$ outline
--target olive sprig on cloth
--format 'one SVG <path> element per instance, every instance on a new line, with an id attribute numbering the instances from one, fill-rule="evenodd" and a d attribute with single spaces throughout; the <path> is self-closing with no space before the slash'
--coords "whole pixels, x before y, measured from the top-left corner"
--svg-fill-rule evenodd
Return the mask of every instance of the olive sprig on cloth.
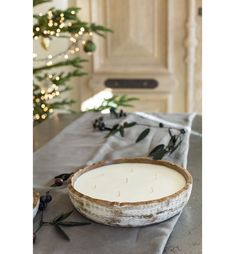
<path id="1" fill-rule="evenodd" d="M 64 230 L 63 228 L 66 227 L 83 226 L 91 224 L 90 222 L 85 222 L 69 221 L 65 220 L 73 213 L 73 211 L 65 212 L 67 213 L 62 213 L 56 216 L 53 220 L 49 221 L 45 221 L 44 218 L 44 211 L 46 210 L 47 206 L 48 203 L 51 202 L 52 198 L 48 191 L 46 194 L 41 196 L 40 199 L 39 210 L 41 213 L 40 221 L 39 221 L 37 229 L 33 232 L 33 243 L 35 243 L 37 234 L 41 227 L 45 225 L 49 225 L 54 226 L 55 229 L 58 234 L 64 239 L 68 241 L 70 241 L 70 239 L 68 235 Z"/>
<path id="2" fill-rule="evenodd" d="M 109 133 L 104 137 L 107 138 L 116 134 L 116 133 L 120 133 L 120 136 L 123 137 L 125 136 L 125 130 L 132 127 L 137 126 L 144 126 L 148 127 L 146 128 L 140 133 L 135 141 L 135 143 L 139 143 L 140 142 L 148 136 L 153 128 L 166 128 L 168 129 L 169 137 L 169 141 L 167 145 L 161 144 L 158 145 L 152 149 L 148 156 L 156 160 L 161 160 L 164 156 L 168 154 L 170 155 L 175 151 L 176 151 L 183 141 L 183 140 L 182 136 L 185 134 L 185 130 L 183 129 L 174 128 L 170 127 L 165 127 L 163 123 L 159 123 L 159 124 L 154 126 L 140 123 L 136 122 L 124 122 L 121 124 L 116 123 L 111 126 L 109 126 L 104 122 L 104 118 L 102 117 L 98 117 L 100 118 L 95 119 L 93 123 L 93 126 L 94 130 L 99 131 L 106 131 Z M 115 118 L 126 117 L 126 113 L 122 110 L 118 113 L 115 109 L 110 109 L 110 116 L 114 115 Z M 172 134 L 172 130 L 176 130 L 176 134 Z"/>
<path id="3" fill-rule="evenodd" d="M 130 122 L 124 121 L 122 124 L 116 123 L 109 127 L 105 122 L 104 117 L 100 116 L 93 121 L 92 125 L 95 131 L 102 131 L 100 132 L 106 131 L 108 132 L 105 138 L 107 138 L 116 134 L 119 133 L 122 138 L 125 137 L 125 133 L 126 129 L 131 128 L 137 126 L 144 126 L 146 127 L 143 131 L 139 133 L 138 137 L 132 142 L 138 143 L 145 139 L 151 132 L 151 129 L 158 128 L 164 128 L 168 129 L 169 140 L 167 144 L 159 144 L 156 146 L 149 152 L 148 157 L 149 157 L 155 160 L 161 160 L 165 155 L 170 155 L 176 151 L 180 146 L 183 141 L 183 136 L 185 133 L 184 129 L 168 127 L 164 126 L 164 124 L 160 122 L 158 125 L 150 125 L 142 123 L 134 122 Z M 64 186 L 67 180 L 73 173 L 63 173 L 59 175 L 54 177 L 54 184 L 51 185 L 51 187 L 55 187 Z M 128 115 L 122 110 L 118 112 L 116 108 L 110 108 L 110 117 L 119 118 L 124 118 Z M 174 134 L 173 132 L 174 129 Z"/>

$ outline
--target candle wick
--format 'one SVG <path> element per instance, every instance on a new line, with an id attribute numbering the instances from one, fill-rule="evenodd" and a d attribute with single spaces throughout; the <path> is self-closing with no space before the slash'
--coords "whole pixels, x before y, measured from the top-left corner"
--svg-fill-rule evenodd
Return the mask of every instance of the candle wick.
<path id="1" fill-rule="evenodd" d="M 126 178 L 126 183 L 128 183 L 128 178 Z"/>
<path id="2" fill-rule="evenodd" d="M 155 174 L 155 180 L 157 180 L 157 174 Z"/>
<path id="3" fill-rule="evenodd" d="M 94 188 L 96 188 L 96 185 L 94 185 Z"/>
<path id="4" fill-rule="evenodd" d="M 118 195 L 120 198 L 120 191 L 118 191 Z"/>

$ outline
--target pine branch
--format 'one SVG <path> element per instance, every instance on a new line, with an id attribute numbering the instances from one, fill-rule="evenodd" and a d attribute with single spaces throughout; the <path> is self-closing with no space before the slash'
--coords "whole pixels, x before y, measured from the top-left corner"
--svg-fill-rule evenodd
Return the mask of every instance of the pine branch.
<path id="1" fill-rule="evenodd" d="M 35 77 L 38 81 L 42 81 L 47 80 L 52 81 L 50 82 L 59 86 L 64 85 L 66 84 L 64 83 L 70 80 L 70 79 L 74 77 L 78 77 L 83 76 L 89 74 L 85 72 L 81 72 L 81 71 L 76 69 L 76 70 L 69 72 L 66 73 L 66 74 L 63 72 L 58 73 L 60 74 L 54 73 L 49 74 L 52 75 L 53 78 L 49 78 L 47 73 L 46 73 L 43 75 L 35 75 Z M 59 77 L 59 81 L 58 79 Z"/>
<path id="2" fill-rule="evenodd" d="M 53 1 L 51 0 L 33 0 L 33 7 L 34 7 L 41 4 Z"/>
<path id="3" fill-rule="evenodd" d="M 100 36 L 105 37 L 105 33 L 109 32 L 113 32 L 112 30 L 101 25 L 97 25 L 94 23 L 90 23 L 81 21 L 78 17 L 77 14 L 79 12 L 80 8 L 68 8 L 68 9 L 64 11 L 57 9 L 51 8 L 50 11 L 52 12 L 53 18 L 53 22 L 55 23 L 59 23 L 60 21 L 61 16 L 60 16 L 63 12 L 64 17 L 64 21 L 66 24 L 66 21 L 70 21 L 71 25 L 70 26 L 66 25 L 62 28 L 61 29 L 61 34 L 66 34 L 67 33 L 71 34 L 78 33 L 82 27 L 84 29 L 84 33 L 94 32 Z M 55 26 L 49 27 L 48 24 L 49 19 L 47 14 L 41 15 L 40 16 L 36 14 L 34 17 L 37 21 L 34 25 L 33 28 L 34 36 L 50 38 L 56 37 L 56 30 L 59 28 Z M 54 31 L 54 34 L 44 34 L 44 30 Z M 40 27 L 39 31 L 35 28 Z M 61 35 L 59 36 L 62 37 Z"/>
<path id="4" fill-rule="evenodd" d="M 95 45 L 91 38 L 91 32 L 92 32 L 103 37 L 106 32 L 112 32 L 112 30 L 100 25 L 95 24 L 82 21 L 78 16 L 78 12 L 82 9 L 77 7 L 72 7 L 62 10 L 53 7 L 43 14 L 37 14 L 33 15 L 34 19 L 33 32 L 33 38 L 40 39 L 41 47 L 48 48 L 43 44 L 46 43 L 45 37 L 46 38 L 51 40 L 55 38 L 58 39 L 64 38 L 72 40 L 67 47 L 51 57 L 35 58 L 34 61 L 44 63 L 38 66 L 33 69 L 34 79 L 33 93 L 34 117 L 34 123 L 39 123 L 43 121 L 53 114 L 57 110 L 65 110 L 63 111 L 74 113 L 69 106 L 75 101 L 66 99 L 62 100 L 60 95 L 70 90 L 70 88 L 67 83 L 72 77 L 79 77 L 88 74 L 85 72 L 81 71 L 83 64 L 86 60 L 79 57 L 74 57 L 73 59 L 69 59 L 55 62 L 60 59 L 59 58 L 71 53 L 72 54 L 79 51 L 81 40 L 84 40 L 83 35 L 88 35 L 90 40 L 86 40 L 83 46 L 84 52 L 93 52 L 95 49 Z M 55 69 L 61 67 L 65 67 L 70 66 L 75 68 L 75 70 L 71 70 L 67 72 L 51 73 L 51 69 Z M 33 0 L 33 6 L 52 1 L 50 0 Z M 47 89 L 39 84 L 42 82 L 46 84 Z M 86 45 L 89 41 L 91 43 Z"/>
<path id="5" fill-rule="evenodd" d="M 87 60 L 85 59 L 81 59 L 80 57 L 76 57 L 76 58 L 63 61 L 59 62 L 56 63 L 48 66 L 46 65 L 39 67 L 33 69 L 33 73 L 35 74 L 41 71 L 59 67 L 64 66 L 72 66 L 78 68 L 82 68 L 82 64 L 81 66 L 80 63 L 87 62 Z"/>

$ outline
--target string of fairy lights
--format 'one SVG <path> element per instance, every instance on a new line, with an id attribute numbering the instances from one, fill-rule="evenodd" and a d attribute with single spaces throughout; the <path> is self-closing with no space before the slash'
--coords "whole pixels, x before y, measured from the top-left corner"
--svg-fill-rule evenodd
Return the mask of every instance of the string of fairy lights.
<path id="1" fill-rule="evenodd" d="M 34 28 L 33 37 L 35 41 L 40 40 L 41 45 L 44 49 L 48 50 L 50 43 L 50 37 L 54 36 L 58 38 L 64 38 L 69 39 L 69 46 L 65 50 L 54 55 L 50 54 L 47 56 L 42 58 L 38 58 L 37 54 L 33 52 L 33 58 L 34 62 L 38 62 L 43 63 L 47 66 L 52 66 L 55 62 L 61 58 L 66 60 L 72 55 L 79 52 L 81 45 L 85 45 L 87 41 L 92 41 L 92 32 L 87 32 L 84 27 L 81 27 L 79 31 L 68 36 L 64 35 L 63 31 L 66 27 L 70 27 L 74 24 L 70 21 L 65 21 L 65 15 L 62 11 L 59 16 L 59 20 L 55 21 L 54 18 L 53 11 L 49 10 L 47 13 L 47 21 L 48 19 L 47 27 L 42 30 L 41 26 L 37 26 Z M 34 104 L 34 120 L 44 120 L 54 111 L 50 104 L 54 99 L 60 95 L 60 89 L 58 83 L 61 79 L 60 75 L 47 74 L 47 80 L 49 84 L 47 88 L 36 87 L 33 98 Z M 72 15 L 76 15 L 76 11 L 72 10 L 71 13 Z M 41 17 L 44 15 L 40 12 L 37 16 Z M 86 53 L 91 54 L 91 51 Z"/>
<path id="2" fill-rule="evenodd" d="M 33 55 L 34 61 L 37 62 L 43 62 L 47 61 L 47 65 L 49 66 L 53 64 L 53 60 L 61 56 L 62 56 L 66 59 L 68 59 L 70 54 L 72 55 L 79 51 L 80 47 L 79 43 L 82 42 L 83 46 L 86 42 L 87 41 L 83 39 L 85 30 L 84 26 L 83 28 L 82 26 L 78 32 L 73 34 L 73 36 L 60 36 L 62 30 L 60 30 L 66 26 L 66 24 L 64 21 L 64 15 L 62 12 L 60 15 L 60 19 L 59 23 L 57 22 L 53 22 L 53 15 L 52 11 L 48 11 L 48 27 L 52 28 L 54 25 L 54 27 L 58 27 L 55 32 L 54 30 L 43 30 L 43 34 L 48 35 L 65 38 L 69 38 L 70 42 L 71 42 L 68 48 L 62 52 L 59 53 L 53 56 L 50 53 L 47 57 L 41 58 L 37 58 L 37 54 L 35 52 Z M 39 38 L 33 31 L 33 36 L 34 40 L 38 40 Z M 91 37 L 88 39 L 91 39 L 93 34 L 94 33 L 90 32 L 85 34 Z M 72 22 L 68 22 L 67 24 L 68 28 L 72 26 Z M 40 27 L 36 27 L 35 29 L 38 33 L 40 31 Z M 75 11 L 71 11 L 71 14 L 75 15 L 76 13 Z M 45 37 L 41 39 L 44 40 L 50 39 L 46 37 Z M 42 16 L 42 13 L 39 13 L 39 16 Z"/>

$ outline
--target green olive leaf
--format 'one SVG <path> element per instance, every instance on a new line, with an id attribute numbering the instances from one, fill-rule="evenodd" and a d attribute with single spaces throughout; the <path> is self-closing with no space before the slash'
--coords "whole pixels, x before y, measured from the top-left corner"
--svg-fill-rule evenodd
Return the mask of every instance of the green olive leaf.
<path id="1" fill-rule="evenodd" d="M 171 154 L 179 147 L 183 140 L 181 139 L 175 147 L 171 150 L 170 154 Z"/>
<path id="2" fill-rule="evenodd" d="M 70 238 L 69 237 L 61 227 L 57 224 L 54 225 L 56 230 L 65 240 L 70 241 Z"/>
<path id="3" fill-rule="evenodd" d="M 131 122 L 129 123 L 125 123 L 124 128 L 129 128 L 134 126 L 138 123 L 136 122 Z"/>
<path id="4" fill-rule="evenodd" d="M 136 140 L 136 143 L 140 142 L 142 140 L 149 134 L 150 130 L 150 128 L 145 129 L 143 132 L 142 131 Z"/>
<path id="5" fill-rule="evenodd" d="M 122 137 L 124 137 L 124 127 L 122 125 L 119 129 L 119 131 Z"/>
<path id="6" fill-rule="evenodd" d="M 172 135 L 167 146 L 167 150 L 169 150 L 173 149 L 176 143 L 177 139 L 178 138 L 174 135 Z"/>
<path id="7" fill-rule="evenodd" d="M 69 211 L 71 212 L 63 213 L 60 215 L 54 218 L 53 223 L 59 222 L 66 219 L 67 218 L 73 213 L 73 211 Z"/>
<path id="8" fill-rule="evenodd" d="M 152 158 L 155 160 L 161 160 L 164 156 L 166 154 L 166 150 L 160 150 L 156 152 L 155 152 Z"/>
<path id="9" fill-rule="evenodd" d="M 161 144 L 159 145 L 157 145 L 149 154 L 149 156 L 156 160 L 158 160 L 162 159 L 162 158 L 166 153 L 167 151 L 165 149 L 165 145 Z"/>
<path id="10" fill-rule="evenodd" d="M 171 138 L 173 135 L 169 127 L 168 131 Z"/>
<path id="11" fill-rule="evenodd" d="M 56 224 L 62 226 L 66 227 L 81 226 L 89 225 L 92 223 L 86 222 L 77 222 L 68 221 L 64 222 L 59 222 Z"/>
<path id="12" fill-rule="evenodd" d="M 119 128 L 119 124 L 115 124 L 110 131 L 105 137 L 107 138 L 112 135 L 113 135 L 119 131 L 118 126 Z"/>

